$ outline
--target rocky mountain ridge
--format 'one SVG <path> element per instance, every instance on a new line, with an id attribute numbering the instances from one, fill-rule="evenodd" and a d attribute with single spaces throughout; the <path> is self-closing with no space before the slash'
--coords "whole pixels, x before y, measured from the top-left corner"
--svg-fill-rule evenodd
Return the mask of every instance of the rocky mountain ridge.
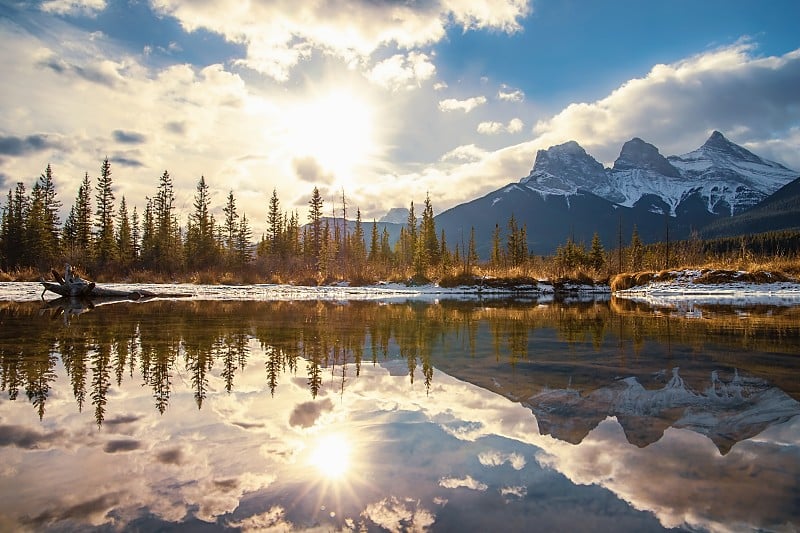
<path id="1" fill-rule="evenodd" d="M 683 203 L 692 200 L 700 200 L 712 215 L 733 215 L 752 207 L 797 177 L 799 173 L 775 162 L 764 159 L 725 138 L 722 133 L 715 131 L 700 148 L 683 155 L 664 157 L 655 146 L 639 138 L 634 138 L 624 144 L 618 157 L 611 168 L 605 168 L 573 140 L 538 152 L 531 173 L 520 180 L 521 184 L 542 195 L 570 196 L 584 190 L 621 206 L 634 207 L 640 202 L 647 202 L 649 211 L 660 213 L 668 209 L 671 216 L 677 216 Z"/>

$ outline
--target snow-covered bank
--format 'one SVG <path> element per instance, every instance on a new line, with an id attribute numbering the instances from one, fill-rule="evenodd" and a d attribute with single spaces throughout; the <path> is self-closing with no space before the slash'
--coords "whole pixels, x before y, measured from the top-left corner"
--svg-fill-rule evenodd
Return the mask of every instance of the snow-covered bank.
<path id="1" fill-rule="evenodd" d="M 607 286 L 566 285 L 556 288 L 549 283 L 541 282 L 536 285 L 512 288 L 499 288 L 475 286 L 465 286 L 446 288 L 433 284 L 412 286 L 396 283 L 385 283 L 367 286 L 350 286 L 346 284 L 323 286 L 305 286 L 262 284 L 238 286 L 221 285 L 167 284 L 103 284 L 104 288 L 127 291 L 139 290 L 162 294 L 183 294 L 190 298 L 198 300 L 252 300 L 256 301 L 321 300 L 335 301 L 344 300 L 397 301 L 412 299 L 424 301 L 488 298 L 529 298 L 541 302 L 552 301 L 557 293 L 566 297 L 607 297 L 610 293 Z M 33 282 L 0 283 L 0 301 L 29 301 L 42 299 L 42 284 Z M 49 300 L 57 296 L 47 292 L 44 297 Z"/>
<path id="2" fill-rule="evenodd" d="M 741 281 L 732 281 L 712 284 L 695 282 L 705 273 L 699 270 L 685 270 L 670 272 L 670 280 L 651 281 L 644 285 L 615 291 L 613 296 L 640 302 L 644 302 L 655 306 L 704 305 L 717 304 L 737 306 L 762 305 L 793 306 L 800 305 L 800 283 L 792 282 L 756 283 Z"/>

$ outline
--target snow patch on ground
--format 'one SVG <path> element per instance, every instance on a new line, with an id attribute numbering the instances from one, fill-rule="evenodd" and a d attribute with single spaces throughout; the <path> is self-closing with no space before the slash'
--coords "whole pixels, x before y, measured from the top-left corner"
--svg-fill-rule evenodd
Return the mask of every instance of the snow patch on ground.
<path id="1" fill-rule="evenodd" d="M 614 292 L 614 296 L 657 306 L 676 307 L 674 306 L 723 304 L 735 306 L 763 305 L 794 306 L 800 305 L 800 283 L 792 282 L 759 283 L 733 282 L 713 284 L 698 284 L 694 283 L 703 273 L 699 270 L 672 271 L 673 279 L 662 281 L 652 281 L 644 285 Z"/>

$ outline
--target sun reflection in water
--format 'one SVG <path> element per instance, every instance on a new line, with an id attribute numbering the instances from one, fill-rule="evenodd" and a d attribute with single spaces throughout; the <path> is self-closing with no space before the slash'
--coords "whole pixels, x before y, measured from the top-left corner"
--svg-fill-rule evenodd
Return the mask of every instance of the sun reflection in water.
<path id="1" fill-rule="evenodd" d="M 350 465 L 350 458 L 351 446 L 348 440 L 342 434 L 329 434 L 320 437 L 311 452 L 309 462 L 326 478 L 332 480 L 338 480 L 344 478 L 348 472 Z"/>

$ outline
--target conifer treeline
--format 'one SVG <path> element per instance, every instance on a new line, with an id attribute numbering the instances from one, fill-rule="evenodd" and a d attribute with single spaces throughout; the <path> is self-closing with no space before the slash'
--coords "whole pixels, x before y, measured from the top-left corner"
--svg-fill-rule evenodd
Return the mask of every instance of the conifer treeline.
<path id="1" fill-rule="evenodd" d="M 421 216 L 416 215 L 414 203 L 410 202 L 408 219 L 393 244 L 386 228 L 363 222 L 359 207 L 355 211 L 355 221 L 348 220 L 346 194 L 332 201 L 333 207 L 326 213 L 325 202 L 317 187 L 312 190 L 307 219 L 302 221 L 297 211 L 283 210 L 276 189 L 266 201 L 266 232 L 255 242 L 247 214 L 238 210 L 233 190 L 228 193 L 219 222 L 212 213 L 209 185 L 201 175 L 194 194 L 192 209 L 182 226 L 176 211 L 173 181 L 166 169 L 160 177 L 153 197 L 147 197 L 143 212 L 129 205 L 124 195 L 116 206 L 110 161 L 106 158 L 101 164 L 100 175 L 93 187 L 86 172 L 63 225 L 58 214 L 62 204 L 57 198 L 51 165 L 47 166 L 28 194 L 24 182 L 17 183 L 0 206 L 0 269 L 7 272 L 29 268 L 44 272 L 68 262 L 83 269 L 89 276 L 117 277 L 145 271 L 142 282 L 152 273 L 203 282 L 238 281 L 319 283 L 343 279 L 366 282 L 387 279 L 459 279 L 477 272 L 513 276 L 544 275 L 558 277 L 586 274 L 598 280 L 617 272 L 699 265 L 710 257 L 735 256 L 741 259 L 753 256 L 796 255 L 800 249 L 798 232 L 768 234 L 703 242 L 695 232 L 688 241 L 643 245 L 635 225 L 629 241 L 625 244 L 620 230 L 617 248 L 607 252 L 596 232 L 589 249 L 570 238 L 548 259 L 532 255 L 528 247 L 528 227 L 519 225 L 513 212 L 505 225 L 495 225 L 489 259 L 479 264 L 473 227 L 468 242 L 448 243 L 444 231 L 437 232 L 430 196 L 426 196 Z"/>
<path id="2" fill-rule="evenodd" d="M 298 211 L 284 211 L 275 189 L 266 204 L 266 232 L 255 243 L 247 214 L 239 211 L 233 191 L 228 192 L 221 221 L 213 216 L 208 184 L 202 175 L 198 181 L 191 211 L 182 226 L 176 211 L 173 182 L 167 170 L 161 175 L 154 196 L 146 198 L 144 210 L 129 206 L 124 195 L 116 205 L 110 161 L 106 158 L 102 162 L 99 177 L 94 185 L 85 174 L 63 226 L 57 215 L 62 204 L 57 198 L 50 164 L 29 193 L 21 181 L 10 191 L 0 213 L 0 269 L 7 271 L 30 268 L 46 271 L 65 262 L 81 267 L 89 274 L 124 274 L 136 271 L 147 271 L 175 275 L 197 272 L 251 271 L 266 280 L 341 279 L 373 279 L 399 272 L 423 277 L 439 272 L 443 277 L 458 267 L 469 273 L 478 261 L 473 233 L 469 243 L 448 247 L 444 232 L 437 235 L 430 198 L 426 197 L 421 217 L 417 218 L 412 201 L 407 224 L 393 246 L 387 228 L 380 231 L 374 220 L 369 228 L 362 220 L 360 209 L 356 208 L 355 221 L 346 221 L 347 201 L 343 191 L 339 211 L 335 204 L 328 217 L 325 212 L 325 203 L 317 186 L 312 190 L 307 221 L 301 220 Z"/>

